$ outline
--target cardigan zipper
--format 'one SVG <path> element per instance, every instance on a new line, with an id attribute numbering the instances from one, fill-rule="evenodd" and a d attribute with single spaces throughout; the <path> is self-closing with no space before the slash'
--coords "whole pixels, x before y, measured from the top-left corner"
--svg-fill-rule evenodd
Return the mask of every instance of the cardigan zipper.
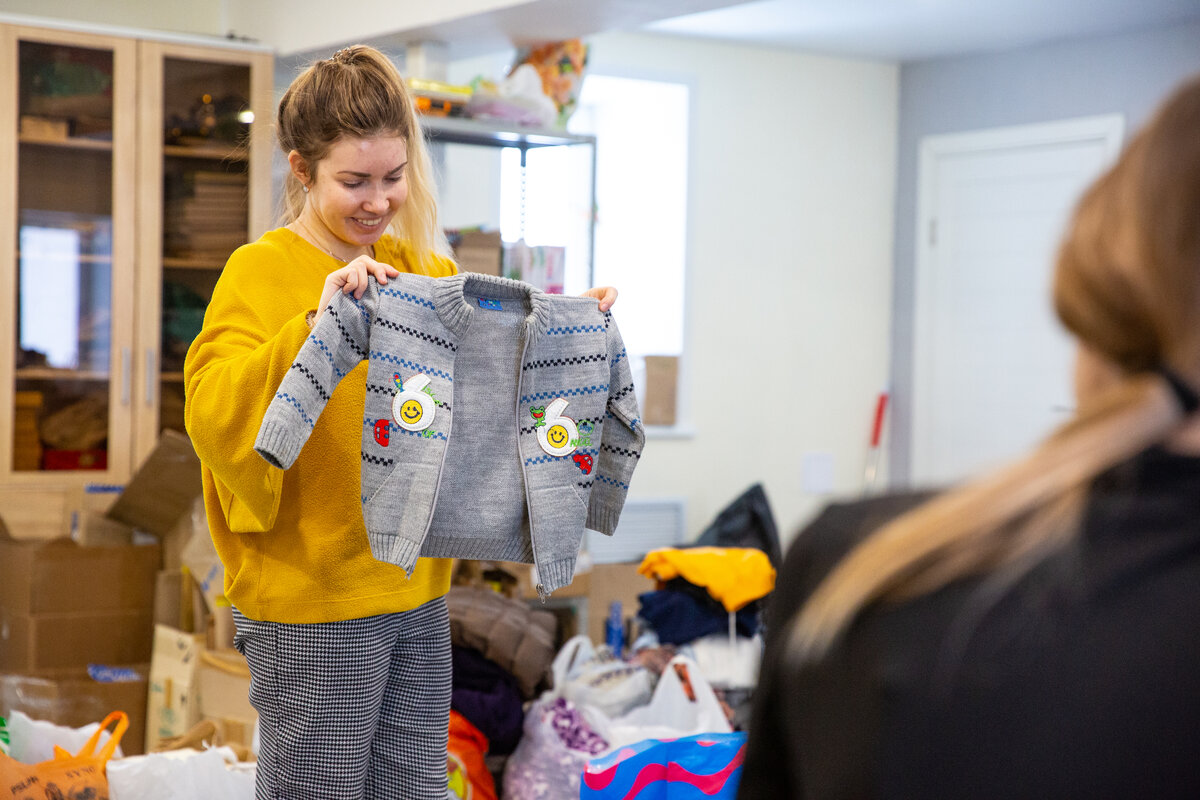
<path id="1" fill-rule="evenodd" d="M 516 448 L 521 468 L 526 500 L 526 506 L 530 522 L 530 540 L 534 564 L 537 570 L 538 581 L 535 588 L 541 603 L 545 603 L 550 594 L 545 588 L 542 567 L 539 560 L 533 521 L 532 504 L 524 455 L 521 448 L 521 419 L 520 412 L 521 398 L 524 387 L 524 371 L 523 367 L 528 350 L 530 337 L 527 323 L 519 365 L 520 369 L 516 396 L 516 405 L 513 411 L 516 422 L 515 426 L 517 439 Z"/>

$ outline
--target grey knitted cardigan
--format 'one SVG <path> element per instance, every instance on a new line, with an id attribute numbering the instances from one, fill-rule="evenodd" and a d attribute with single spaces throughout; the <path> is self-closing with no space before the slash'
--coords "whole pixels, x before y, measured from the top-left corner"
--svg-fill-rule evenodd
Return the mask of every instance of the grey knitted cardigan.
<path id="1" fill-rule="evenodd" d="M 535 563 L 542 597 L 571 582 L 584 528 L 613 534 L 644 440 L 626 352 L 612 314 L 600 312 L 594 299 L 546 294 L 527 283 L 470 273 L 441 278 L 402 274 L 380 287 L 372 277 L 360 301 L 339 292 L 316 324 L 279 387 L 261 425 L 255 448 L 271 464 L 286 469 L 294 462 L 336 386 L 360 361 L 368 360 L 363 428 L 361 484 L 365 524 L 373 556 L 411 572 L 419 555 Z"/>

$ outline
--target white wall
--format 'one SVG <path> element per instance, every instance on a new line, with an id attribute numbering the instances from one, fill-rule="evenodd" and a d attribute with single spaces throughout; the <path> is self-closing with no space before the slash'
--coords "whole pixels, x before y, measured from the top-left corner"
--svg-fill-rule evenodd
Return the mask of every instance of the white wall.
<path id="1" fill-rule="evenodd" d="M 829 497 L 803 491 L 804 453 L 832 454 L 835 495 L 859 493 L 874 402 L 888 376 L 893 212 L 898 96 L 897 66 L 666 37 L 612 33 L 591 37 L 591 73 L 676 80 L 691 84 L 691 133 L 684 386 L 694 437 L 650 439 L 633 482 L 633 496 L 686 496 L 689 534 L 695 537 L 730 500 L 756 481 L 763 481 L 785 543 Z"/>

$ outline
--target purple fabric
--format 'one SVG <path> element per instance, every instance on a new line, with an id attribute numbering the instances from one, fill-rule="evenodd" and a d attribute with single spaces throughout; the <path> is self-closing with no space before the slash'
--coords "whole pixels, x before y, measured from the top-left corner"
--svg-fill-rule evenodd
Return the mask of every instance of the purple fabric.
<path id="1" fill-rule="evenodd" d="M 595 755 L 607 748 L 607 742 L 592 729 L 569 700 L 559 697 L 545 711 L 546 720 L 555 731 L 565 746 L 570 749 Z"/>
<path id="2" fill-rule="evenodd" d="M 515 678 L 509 673 L 473 648 L 454 646 L 452 650 L 453 680 L 451 707 L 482 732 L 489 740 L 488 754 L 506 755 L 513 752 L 521 737 L 524 718 L 521 695 Z"/>

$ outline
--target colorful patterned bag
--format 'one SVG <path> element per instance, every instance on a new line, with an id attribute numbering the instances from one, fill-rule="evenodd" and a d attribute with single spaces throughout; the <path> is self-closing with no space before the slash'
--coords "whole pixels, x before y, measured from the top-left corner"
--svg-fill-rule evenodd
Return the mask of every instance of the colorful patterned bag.
<path id="1" fill-rule="evenodd" d="M 580 800 L 707 800 L 735 800 L 747 741 L 745 732 L 694 735 L 677 739 L 647 739 L 590 761 L 583 773 Z"/>

